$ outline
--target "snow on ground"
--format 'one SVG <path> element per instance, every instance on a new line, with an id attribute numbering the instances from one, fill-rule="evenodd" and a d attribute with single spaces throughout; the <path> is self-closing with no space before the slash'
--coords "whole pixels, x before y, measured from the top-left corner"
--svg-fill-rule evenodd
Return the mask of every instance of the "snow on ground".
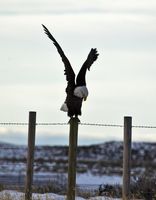
<path id="1" fill-rule="evenodd" d="M 96 185 L 105 184 L 111 184 L 115 185 L 116 184 L 120 184 L 121 186 L 122 182 L 122 177 L 118 175 L 94 175 L 88 172 L 88 173 L 77 174 L 76 182 L 78 185 L 85 184 L 91 184 L 95 185 L 96 182 Z"/>
<path id="2" fill-rule="evenodd" d="M 24 193 L 19 192 L 10 190 L 5 190 L 0 192 L 0 199 L 5 200 L 23 200 L 24 198 Z M 37 193 L 33 194 L 33 200 L 65 200 L 66 198 L 66 196 L 63 196 L 51 193 L 42 194 L 38 194 Z M 114 199 L 107 197 L 93 197 L 87 200 L 120 200 L 118 199 Z M 85 199 L 80 197 L 76 197 L 76 200 L 85 200 Z"/>

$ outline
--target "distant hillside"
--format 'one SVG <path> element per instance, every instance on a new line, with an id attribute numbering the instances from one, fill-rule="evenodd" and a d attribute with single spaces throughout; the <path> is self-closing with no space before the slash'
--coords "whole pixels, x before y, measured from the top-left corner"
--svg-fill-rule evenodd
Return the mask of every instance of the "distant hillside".
<path id="1" fill-rule="evenodd" d="M 82 173 L 90 171 L 91 173 L 100 174 L 121 174 L 122 172 L 123 142 L 117 142 L 111 141 L 113 142 L 107 142 L 102 144 L 85 146 L 79 146 L 77 152 L 77 171 Z M 67 172 L 68 164 L 68 146 L 36 146 L 35 151 L 35 161 L 34 170 L 37 172 Z M 152 143 L 134 142 L 132 145 L 132 171 L 133 175 L 147 172 L 148 173 L 154 173 L 154 169 L 156 166 L 156 143 Z M 2 173 L 4 170 L 4 164 L 5 166 L 5 171 L 15 170 L 19 170 L 25 172 L 27 152 L 27 147 L 25 146 L 14 145 L 0 142 L 0 164 L 1 162 L 0 169 Z"/>

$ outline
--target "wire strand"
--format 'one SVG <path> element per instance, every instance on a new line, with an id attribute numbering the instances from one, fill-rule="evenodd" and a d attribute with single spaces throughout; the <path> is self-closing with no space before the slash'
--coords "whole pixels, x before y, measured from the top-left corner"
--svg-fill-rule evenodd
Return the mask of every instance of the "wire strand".
<path id="1" fill-rule="evenodd" d="M 112 124 L 96 123 L 81 123 L 80 121 L 79 125 L 86 126 L 91 126 L 112 127 L 122 128 L 125 126 L 117 124 Z M 60 126 L 69 125 L 69 123 L 57 122 L 38 122 L 40 123 L 36 123 L 36 126 Z M 20 122 L 0 122 L 0 126 L 28 126 L 29 124 L 30 123 Z M 156 129 L 156 126 L 142 125 L 136 125 L 132 126 L 132 128 L 136 128 L 149 129 Z"/>

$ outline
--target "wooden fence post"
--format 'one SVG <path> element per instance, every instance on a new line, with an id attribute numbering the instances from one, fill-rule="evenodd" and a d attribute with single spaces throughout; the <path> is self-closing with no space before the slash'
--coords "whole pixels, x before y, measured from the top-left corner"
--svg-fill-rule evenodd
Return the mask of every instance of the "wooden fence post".
<path id="1" fill-rule="evenodd" d="M 36 112 L 29 112 L 29 118 L 28 135 L 28 145 L 27 162 L 27 167 L 26 176 L 25 193 L 25 200 L 31 200 L 32 198 L 32 191 L 33 175 L 33 171 L 34 155 L 35 139 L 36 122 Z"/>
<path id="2" fill-rule="evenodd" d="M 80 121 L 79 120 L 76 116 L 75 118 L 71 118 L 69 122 L 70 126 L 69 141 L 69 149 L 68 158 L 69 156 L 68 165 L 68 185 L 67 196 L 67 200 L 75 200 L 75 195 L 76 179 L 76 160 L 77 146 L 78 130 L 78 125 Z"/>
<path id="3" fill-rule="evenodd" d="M 122 196 L 123 200 L 129 200 L 130 198 L 130 180 L 131 164 L 131 148 L 132 132 L 132 117 L 124 117 L 124 137 L 123 154 L 123 181 L 122 192 Z"/>

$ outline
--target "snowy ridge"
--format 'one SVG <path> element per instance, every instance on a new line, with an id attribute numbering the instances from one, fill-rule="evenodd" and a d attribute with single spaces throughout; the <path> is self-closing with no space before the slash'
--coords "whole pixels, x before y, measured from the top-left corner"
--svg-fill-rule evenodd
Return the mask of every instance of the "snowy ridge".
<path id="1" fill-rule="evenodd" d="M 85 146 L 79 146 L 77 152 L 77 173 L 86 173 L 90 172 L 92 173 L 101 175 L 102 174 L 122 174 L 123 142 L 117 142 L 111 141 L 113 142 L 108 142 L 101 144 Z M 68 166 L 68 146 L 35 146 L 35 155 L 34 172 L 36 173 L 40 172 L 45 173 L 66 173 Z M 26 146 L 21 146 L 9 144 L 0 143 L 0 173 L 25 173 L 26 168 L 27 148 Z M 132 170 L 133 174 L 143 173 L 146 170 L 147 164 L 152 168 L 156 167 L 156 143 L 141 143 L 143 142 L 138 143 L 134 142 L 132 145 Z"/>

